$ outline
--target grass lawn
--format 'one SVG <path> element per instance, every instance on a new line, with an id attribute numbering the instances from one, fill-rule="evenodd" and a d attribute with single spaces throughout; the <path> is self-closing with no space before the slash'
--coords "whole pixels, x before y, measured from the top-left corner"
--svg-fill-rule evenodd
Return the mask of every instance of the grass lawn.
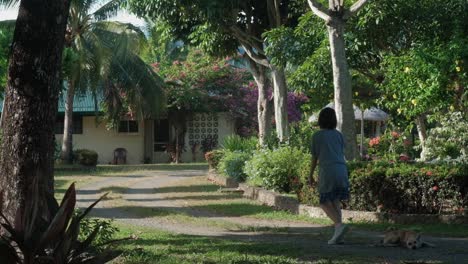
<path id="1" fill-rule="evenodd" d="M 125 252 L 114 262 L 120 264 L 139 264 L 143 263 L 147 264 L 154 263 L 168 264 L 193 263 L 211 263 L 215 264 L 220 263 L 270 263 L 274 264 L 289 263 L 315 263 L 319 264 L 332 263 L 341 264 L 350 263 L 380 263 L 376 260 L 363 257 L 347 256 L 333 256 L 333 261 L 329 258 L 320 257 L 320 253 L 307 250 L 290 243 L 266 242 L 249 242 L 217 238 L 209 238 L 196 236 L 178 235 L 152 229 L 138 228 L 119 225 L 120 232 L 118 234 L 118 238 L 127 237 L 133 234 L 137 235 L 138 239 L 124 242 L 119 246 Z"/>

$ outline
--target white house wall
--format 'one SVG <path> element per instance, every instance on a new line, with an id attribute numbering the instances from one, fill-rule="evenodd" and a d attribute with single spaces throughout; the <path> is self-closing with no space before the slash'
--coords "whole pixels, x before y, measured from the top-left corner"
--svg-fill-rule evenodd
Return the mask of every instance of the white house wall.
<path id="1" fill-rule="evenodd" d="M 218 148 L 220 145 L 226 137 L 235 133 L 235 129 L 234 122 L 228 113 L 217 113 L 218 121 L 217 119 L 218 125 L 217 124 L 218 133 L 217 131 L 218 139 Z M 193 155 L 190 143 L 191 141 L 190 137 L 190 133 L 188 130 L 185 136 L 185 150 L 182 154 L 181 158 L 182 162 L 203 162 L 205 161 L 203 153 L 200 148 L 199 143 L 194 154 Z M 169 158 L 168 154 L 164 152 L 154 152 L 153 158 L 153 162 L 158 163 L 164 162 L 168 162 Z M 194 115 L 199 117 L 204 116 L 208 114 L 196 114 Z M 189 123 L 186 127 L 190 128 Z"/>
<path id="2" fill-rule="evenodd" d="M 73 134 L 73 149 L 88 149 L 96 151 L 98 154 L 98 164 L 110 164 L 113 160 L 113 151 L 117 148 L 125 148 L 127 151 L 127 164 L 139 164 L 143 163 L 144 157 L 144 122 L 139 122 L 139 126 L 138 133 L 119 133 L 115 130 L 107 130 L 104 123 L 96 124 L 94 116 L 85 116 L 83 119 L 83 134 Z M 57 133 L 56 138 L 57 142 L 61 142 L 63 135 Z"/>

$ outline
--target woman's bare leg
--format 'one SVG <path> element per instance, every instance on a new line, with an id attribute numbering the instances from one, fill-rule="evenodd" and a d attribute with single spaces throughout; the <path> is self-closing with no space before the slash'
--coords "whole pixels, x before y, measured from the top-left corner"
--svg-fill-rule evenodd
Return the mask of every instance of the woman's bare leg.
<path id="1" fill-rule="evenodd" d="M 336 210 L 336 208 L 334 202 L 327 201 L 327 202 L 320 204 L 320 206 L 322 209 L 326 214 L 333 222 L 336 228 L 337 225 L 341 225 L 341 212 Z"/>
<path id="2" fill-rule="evenodd" d="M 321 207 L 327 215 L 334 223 L 335 231 L 333 237 L 328 242 L 328 244 L 332 244 L 341 243 L 344 241 L 342 240 L 344 233 L 346 233 L 348 229 L 348 227 L 347 226 L 342 224 L 341 204 L 339 200 L 336 200 L 332 202 L 328 202 L 321 204 Z"/>
<path id="3" fill-rule="evenodd" d="M 335 200 L 333 203 L 334 206 L 336 211 L 339 216 L 340 222 L 339 220 L 340 224 L 342 221 L 342 217 L 341 202 L 339 200 Z"/>

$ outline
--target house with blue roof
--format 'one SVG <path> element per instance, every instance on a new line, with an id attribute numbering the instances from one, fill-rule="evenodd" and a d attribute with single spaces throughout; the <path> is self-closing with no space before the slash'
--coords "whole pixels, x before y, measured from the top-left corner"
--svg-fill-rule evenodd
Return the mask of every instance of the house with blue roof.
<path id="1" fill-rule="evenodd" d="M 73 149 L 89 149 L 98 152 L 98 164 L 112 164 L 114 160 L 114 150 L 119 149 L 126 149 L 126 164 L 165 163 L 170 161 L 169 155 L 166 151 L 167 146 L 174 141 L 175 132 L 171 125 L 171 120 L 166 118 L 139 120 L 126 117 L 121 119 L 116 129 L 107 128 L 105 122 L 98 122 L 97 115 L 100 111 L 96 107 L 95 98 L 90 93 L 75 95 L 73 111 Z M 182 162 L 200 161 L 204 160 L 203 154 L 200 148 L 201 142 L 207 138 L 215 138 L 217 142 L 221 142 L 227 136 L 235 133 L 234 123 L 228 113 L 194 113 L 186 125 L 187 129 L 184 150 L 181 157 Z M 55 125 L 56 142 L 61 143 L 63 135 L 64 125 L 65 96 L 60 96 L 58 104 L 58 112 Z M 4 102 L 0 102 L 0 110 Z"/>

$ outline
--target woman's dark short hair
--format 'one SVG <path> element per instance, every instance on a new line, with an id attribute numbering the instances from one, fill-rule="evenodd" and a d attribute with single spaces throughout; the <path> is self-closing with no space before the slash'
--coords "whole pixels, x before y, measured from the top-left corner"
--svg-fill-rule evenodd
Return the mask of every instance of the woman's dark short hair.
<path id="1" fill-rule="evenodd" d="M 318 121 L 319 127 L 322 129 L 335 129 L 337 126 L 337 120 L 335 110 L 331 108 L 327 107 L 323 109 L 322 109 L 319 114 Z"/>

